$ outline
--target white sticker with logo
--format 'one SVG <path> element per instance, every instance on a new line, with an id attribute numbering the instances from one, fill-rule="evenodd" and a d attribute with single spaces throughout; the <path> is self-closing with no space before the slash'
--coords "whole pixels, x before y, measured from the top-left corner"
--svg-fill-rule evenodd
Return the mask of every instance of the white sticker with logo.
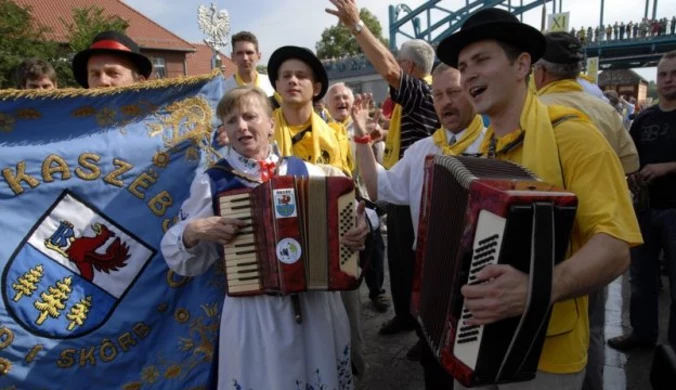
<path id="1" fill-rule="evenodd" d="M 277 256 L 280 261 L 286 264 L 293 264 L 299 260 L 301 256 L 302 252 L 300 244 L 295 239 L 291 238 L 285 238 L 277 243 L 276 250 Z"/>
<path id="2" fill-rule="evenodd" d="M 273 202 L 275 211 L 275 215 L 276 219 L 297 217 L 297 210 L 295 194 L 295 190 L 290 188 L 288 189 L 279 189 L 273 191 Z"/>

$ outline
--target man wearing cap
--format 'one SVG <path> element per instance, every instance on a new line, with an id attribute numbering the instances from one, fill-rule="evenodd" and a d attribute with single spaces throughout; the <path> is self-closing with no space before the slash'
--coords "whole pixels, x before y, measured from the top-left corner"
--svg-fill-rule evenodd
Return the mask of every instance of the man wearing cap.
<path id="1" fill-rule="evenodd" d="M 76 54 L 72 62 L 72 69 L 76 81 L 85 88 L 117 87 L 131 85 L 149 78 L 153 69 L 151 61 L 141 53 L 138 45 L 126 35 L 115 31 L 106 31 L 95 36 L 89 48 Z"/>
<path id="2" fill-rule="evenodd" d="M 594 124 L 601 132 L 620 159 L 625 175 L 629 175 L 639 169 L 638 153 L 629 133 L 625 130 L 622 118 L 609 104 L 583 91 L 583 87 L 575 80 L 581 71 L 583 57 L 582 46 L 578 39 L 565 32 L 553 32 L 545 35 L 547 47 L 543 57 L 534 64 L 534 79 L 540 101 L 547 105 L 557 104 L 578 109 L 589 117 Z M 605 342 L 604 337 L 606 292 L 605 287 L 589 294 L 590 345 L 585 383 L 585 389 L 603 389 L 603 377 Z"/>
<path id="3" fill-rule="evenodd" d="M 639 245 L 642 240 L 629 196 L 623 169 L 615 153 L 594 125 L 580 111 L 557 105 L 546 106 L 528 91 L 527 80 L 533 63 L 540 59 L 546 50 L 546 38 L 536 29 L 520 22 L 515 16 L 501 9 L 489 8 L 478 11 L 467 19 L 460 30 L 440 43 L 436 53 L 441 61 L 460 69 L 463 87 L 478 112 L 489 115 L 491 123 L 479 150 L 489 158 L 512 161 L 529 169 L 544 181 L 575 193 L 579 201 L 570 242 L 569 256 L 554 268 L 551 301 L 554 305 L 539 363 L 537 376 L 533 381 L 487 387 L 502 389 L 580 389 L 583 383 L 589 339 L 587 294 L 606 285 L 626 270 L 629 263 L 629 247 Z M 483 325 L 523 314 L 528 290 L 528 276 L 508 265 L 488 265 L 476 276 L 486 282 L 461 287 L 465 305 L 473 314 L 470 325 Z"/>
<path id="4" fill-rule="evenodd" d="M 434 62 L 434 50 L 426 41 L 418 39 L 405 42 L 396 58 L 385 45 L 380 42 L 360 19 L 358 6 L 354 0 L 329 0 L 336 8 L 325 11 L 338 17 L 341 23 L 347 27 L 355 38 L 366 57 L 390 86 L 390 95 L 395 105 L 389 124 L 383 161 L 384 167 L 389 169 L 402 158 L 407 148 L 417 141 L 433 134 L 440 126 L 434 107 L 431 90 L 431 73 Z M 383 336 L 416 329 L 418 324 L 410 313 L 410 303 L 415 260 L 413 224 L 409 207 L 390 205 L 388 209 L 387 220 L 388 239 L 387 240 L 391 290 L 395 312 L 395 317 L 383 324 L 379 332 Z M 412 360 L 419 360 L 423 342 L 419 341 L 406 356 Z"/>
<path id="5" fill-rule="evenodd" d="M 322 99 L 328 88 L 328 76 L 321 62 L 309 49 L 295 46 L 285 46 L 276 50 L 269 59 L 268 68 L 269 75 L 282 99 L 281 107 L 274 111 L 275 131 L 275 140 L 281 156 L 295 156 L 313 164 L 323 164 L 333 166 L 350 176 L 351 162 L 349 143 L 344 126 L 330 127 L 314 110 L 314 103 Z"/>

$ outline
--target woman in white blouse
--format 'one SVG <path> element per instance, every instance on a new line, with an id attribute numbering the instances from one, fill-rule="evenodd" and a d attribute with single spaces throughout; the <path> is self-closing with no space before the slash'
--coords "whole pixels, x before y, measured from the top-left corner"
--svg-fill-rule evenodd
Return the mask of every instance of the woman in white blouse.
<path id="1" fill-rule="evenodd" d="M 337 292 L 310 291 L 298 295 L 302 322 L 296 323 L 293 299 L 288 296 L 225 297 L 221 318 L 218 360 L 218 389 L 243 389 L 247 390 L 280 389 L 353 389 L 349 345 L 350 337 L 348 320 L 340 296 Z M 215 216 L 212 194 L 222 191 L 224 182 L 229 189 L 256 186 L 273 175 L 298 174 L 299 170 L 312 176 L 322 176 L 326 174 L 320 167 L 308 164 L 292 157 L 281 159 L 273 153 L 270 142 L 274 129 L 271 108 L 265 93 L 254 87 L 238 87 L 227 93 L 219 103 L 217 113 L 230 140 L 230 152 L 217 164 L 236 173 L 224 181 L 208 171 L 196 177 L 191 187 L 190 196 L 182 206 L 181 214 L 183 219 L 169 230 L 162 240 L 161 249 L 170 268 L 180 275 L 191 276 L 201 274 L 222 257 L 220 246 L 233 240 L 244 223 L 238 220 Z M 361 250 L 369 230 L 363 211 L 363 205 L 359 205 L 357 225 L 343 237 L 343 244 Z"/>

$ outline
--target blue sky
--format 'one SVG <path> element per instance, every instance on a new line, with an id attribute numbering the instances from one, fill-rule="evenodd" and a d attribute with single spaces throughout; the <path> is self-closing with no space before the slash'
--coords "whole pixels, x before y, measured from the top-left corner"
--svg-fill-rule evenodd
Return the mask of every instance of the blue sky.
<path id="1" fill-rule="evenodd" d="M 326 13 L 324 9 L 332 6 L 328 0 L 214 0 L 218 9 L 227 9 L 230 15 L 232 33 L 244 30 L 253 31 L 259 38 L 264 63 L 276 47 L 290 44 L 304 46 L 313 49 L 323 30 L 338 21 L 335 17 Z M 203 37 L 197 25 L 197 9 L 200 4 L 210 5 L 211 1 L 189 0 L 123 0 L 128 4 L 181 37 L 192 42 L 201 42 Z M 571 25 L 577 29 L 582 26 L 598 25 L 600 16 L 600 0 L 563 0 L 563 10 L 570 12 Z M 608 22 L 638 20 L 644 15 L 645 0 L 605 0 L 604 23 Z M 358 6 L 367 8 L 377 16 L 383 26 L 384 34 L 389 34 L 388 8 L 390 4 L 404 3 L 413 9 L 426 2 L 423 0 L 357 0 Z M 676 0 L 658 0 L 657 17 L 670 17 L 676 14 Z M 539 28 L 543 8 L 539 7 L 525 14 L 524 21 Z M 437 4 L 447 9 L 457 9 L 465 5 L 465 0 L 444 0 Z M 645 68 L 637 71 L 648 80 L 655 79 L 655 68 Z M 397 43 L 403 42 L 406 38 L 398 36 Z M 651 0 L 649 14 L 652 15 L 653 0 Z M 228 56 L 232 48 L 228 47 L 224 51 Z M 443 14 L 432 14 L 433 23 L 435 18 Z M 547 8 L 551 13 L 551 2 Z"/>

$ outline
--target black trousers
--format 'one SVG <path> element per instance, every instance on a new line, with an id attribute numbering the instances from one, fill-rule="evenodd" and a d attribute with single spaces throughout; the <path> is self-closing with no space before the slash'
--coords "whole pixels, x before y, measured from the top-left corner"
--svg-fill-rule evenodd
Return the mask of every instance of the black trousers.
<path id="1" fill-rule="evenodd" d="M 368 254 L 368 265 L 366 266 L 364 279 L 369 291 L 369 298 L 374 299 L 380 294 L 384 293 L 383 287 L 384 281 L 384 251 L 385 247 L 383 238 L 380 229 L 373 232 L 373 238 L 370 245 L 365 248 Z"/>
<path id="2" fill-rule="evenodd" d="M 422 350 L 421 358 L 420 362 L 424 370 L 425 390 L 452 390 L 454 386 L 454 379 L 437 361 L 427 343 L 424 343 Z"/>
<path id="3" fill-rule="evenodd" d="M 413 273 L 414 275 L 415 253 L 412 249 L 414 236 L 409 207 L 405 206 L 389 205 L 387 217 L 387 248 L 391 290 L 395 314 L 400 320 L 415 322 L 415 320 L 410 313 L 410 307 Z"/>

